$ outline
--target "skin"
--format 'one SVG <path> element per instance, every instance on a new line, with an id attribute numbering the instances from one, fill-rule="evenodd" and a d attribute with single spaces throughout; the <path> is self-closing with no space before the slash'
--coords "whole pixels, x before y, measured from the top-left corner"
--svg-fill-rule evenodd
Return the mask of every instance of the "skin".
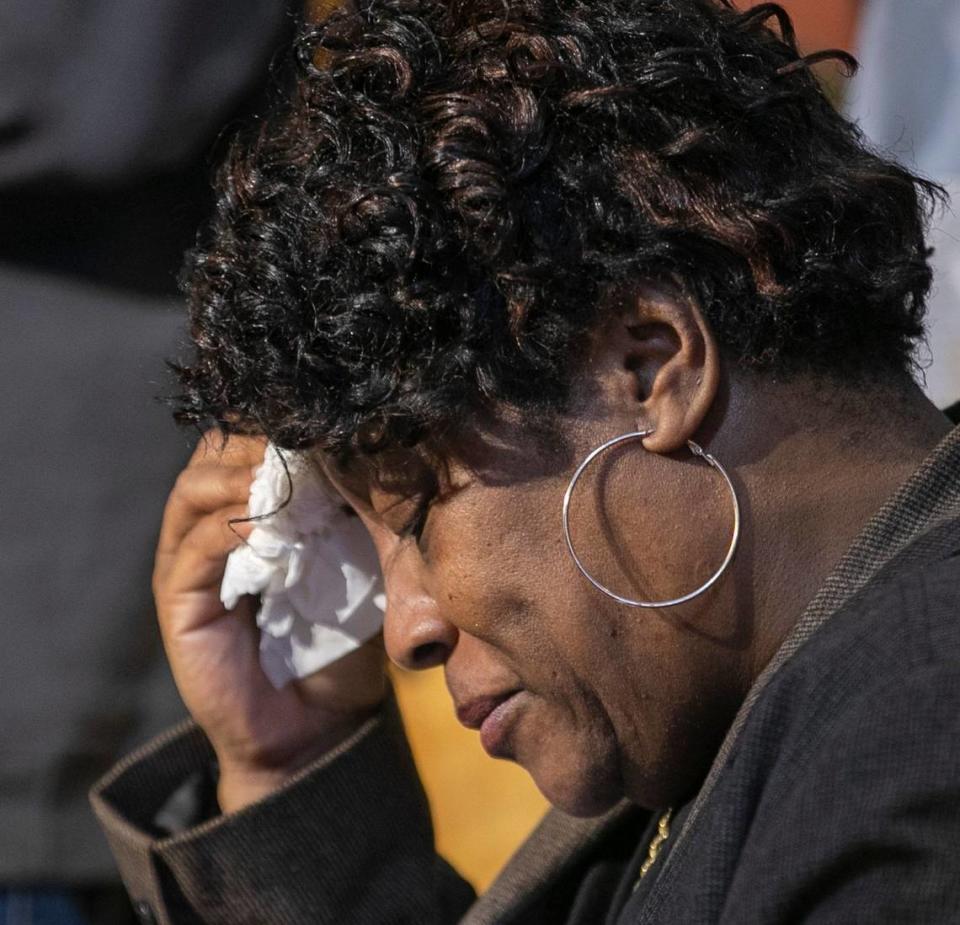
<path id="1" fill-rule="evenodd" d="M 551 446 L 509 408 L 475 428 L 437 459 L 415 452 L 337 468 L 319 456 L 317 462 L 367 526 L 380 556 L 388 596 L 382 647 L 404 669 L 442 666 L 456 705 L 514 692 L 493 751 L 524 766 L 551 803 L 571 813 L 591 816 L 625 797 L 652 809 L 676 804 L 696 791 L 743 697 L 830 570 L 869 518 L 949 430 L 949 424 L 909 381 L 845 388 L 801 378 L 744 375 L 729 367 L 697 307 L 673 289 L 630 286 L 611 294 L 607 320 L 588 346 L 569 410 L 554 423 Z M 232 438 L 224 448 L 205 440 L 169 498 L 153 583 L 167 651 L 184 701 L 212 741 L 222 767 L 219 796 L 223 811 L 233 811 L 270 793 L 298 769 L 343 739 L 374 713 L 384 694 L 382 650 L 377 642 L 296 685 L 275 692 L 259 669 L 251 604 L 225 614 L 217 595 L 226 556 L 246 531 L 227 527 L 229 517 L 243 517 L 253 467 L 264 452 L 258 440 Z M 719 476 L 688 452 L 693 438 L 721 461 L 734 481 L 743 511 L 743 540 L 730 568 L 710 591 L 682 606 L 649 610 L 626 608 L 596 591 L 577 571 L 563 543 L 559 510 L 575 466 L 600 442 L 639 428 L 653 434 L 609 453 L 585 474 L 573 500 L 571 522 L 576 549 L 594 576 L 621 594 L 658 600 L 678 596 L 702 584 L 722 562 L 733 526 L 730 499 Z"/>

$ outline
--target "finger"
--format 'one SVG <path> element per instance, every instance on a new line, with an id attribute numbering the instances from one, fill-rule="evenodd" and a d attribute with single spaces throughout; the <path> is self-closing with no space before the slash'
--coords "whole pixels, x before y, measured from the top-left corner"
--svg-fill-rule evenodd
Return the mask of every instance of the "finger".
<path id="1" fill-rule="evenodd" d="M 218 427 L 203 433 L 190 460 L 189 466 L 204 464 L 251 466 L 262 463 L 267 442 L 264 436 L 247 436 L 234 434 L 227 436 Z"/>
<path id="2" fill-rule="evenodd" d="M 174 552 L 166 553 L 158 552 L 154 577 L 154 589 L 159 603 L 179 595 L 219 588 L 228 555 L 248 538 L 256 524 L 246 520 L 246 506 L 232 506 L 200 518 L 185 536 Z"/>
<path id="3" fill-rule="evenodd" d="M 246 506 L 254 476 L 253 470 L 249 467 L 203 464 L 188 467 L 181 472 L 165 506 L 158 547 L 158 553 L 175 552 L 177 546 L 201 518 L 228 507 Z"/>

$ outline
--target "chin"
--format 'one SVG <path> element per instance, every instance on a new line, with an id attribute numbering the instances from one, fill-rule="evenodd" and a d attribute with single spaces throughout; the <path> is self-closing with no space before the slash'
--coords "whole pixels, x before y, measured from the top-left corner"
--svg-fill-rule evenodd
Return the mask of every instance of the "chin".
<path id="1" fill-rule="evenodd" d="M 567 756 L 566 760 L 544 755 L 538 760 L 523 765 L 533 779 L 539 790 L 553 807 L 571 816 L 586 818 L 602 815 L 618 803 L 624 796 L 623 787 L 614 763 L 600 765 L 594 764 L 584 765 Z"/>

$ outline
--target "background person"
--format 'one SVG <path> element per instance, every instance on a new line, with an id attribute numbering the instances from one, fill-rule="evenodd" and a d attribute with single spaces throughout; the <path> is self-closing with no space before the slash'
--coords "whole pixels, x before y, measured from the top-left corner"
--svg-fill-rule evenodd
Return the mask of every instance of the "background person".
<path id="1" fill-rule="evenodd" d="M 960 190 L 960 138 L 956 129 L 960 119 L 960 6 L 952 0 L 925 0 L 908 8 L 889 0 L 868 0 L 862 7 L 856 50 L 862 66 L 847 95 L 847 110 L 874 144 L 922 175 L 942 184 L 954 200 Z M 934 252 L 935 281 L 929 302 L 928 337 L 931 355 L 925 359 L 925 385 L 930 398 L 942 408 L 960 402 L 960 219 L 954 204 L 937 217 L 930 239 Z"/>
<path id="2" fill-rule="evenodd" d="M 5 1 L 0 16 L 0 363 L 3 501 L 0 522 L 0 578 L 5 639 L 0 652 L 0 924 L 67 925 L 84 920 L 101 925 L 134 920 L 86 798 L 87 789 L 119 756 L 184 714 L 160 646 L 148 586 L 156 528 L 165 494 L 189 452 L 155 397 L 168 389 L 163 366 L 184 335 L 175 277 L 208 202 L 205 157 L 221 127 L 263 82 L 268 58 L 282 38 L 287 12 L 282 3 L 247 0 L 196 4 L 165 0 Z"/>

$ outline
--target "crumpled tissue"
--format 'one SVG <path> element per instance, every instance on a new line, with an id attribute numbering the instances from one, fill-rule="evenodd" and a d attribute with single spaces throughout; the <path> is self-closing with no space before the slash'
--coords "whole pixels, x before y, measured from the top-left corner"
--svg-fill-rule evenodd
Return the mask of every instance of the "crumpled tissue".
<path id="1" fill-rule="evenodd" d="M 278 690 L 293 679 L 306 677 L 359 647 L 381 629 L 386 602 L 374 543 L 359 519 L 344 512 L 342 499 L 338 500 L 306 456 L 281 450 L 268 443 L 265 458 L 250 487 L 249 516 L 260 517 L 246 543 L 230 553 L 219 593 L 225 608 L 233 609 L 243 595 L 261 595 L 261 606 L 256 618 L 260 631 L 260 661 L 265 674 Z"/>

